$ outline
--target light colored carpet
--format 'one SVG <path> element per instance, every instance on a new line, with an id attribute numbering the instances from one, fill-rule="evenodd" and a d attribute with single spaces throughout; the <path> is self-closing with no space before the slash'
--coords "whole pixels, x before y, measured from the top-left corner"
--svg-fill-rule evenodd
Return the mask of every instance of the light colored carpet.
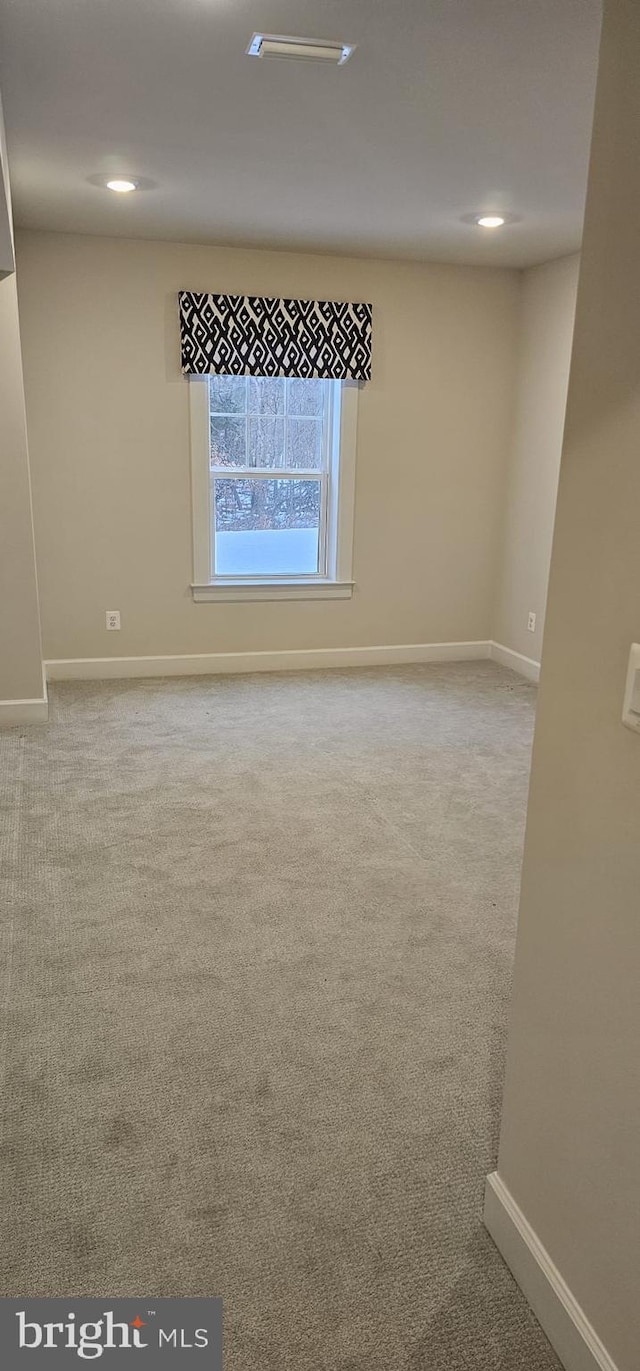
<path id="1" fill-rule="evenodd" d="M 3 1295 L 223 1295 L 228 1371 L 552 1371 L 558 1364 L 481 1224 L 483 1183 L 495 1156 L 534 699 L 533 688 L 491 663 L 55 687 L 50 726 L 2 734 L 4 1049 L 1 1278 Z"/>

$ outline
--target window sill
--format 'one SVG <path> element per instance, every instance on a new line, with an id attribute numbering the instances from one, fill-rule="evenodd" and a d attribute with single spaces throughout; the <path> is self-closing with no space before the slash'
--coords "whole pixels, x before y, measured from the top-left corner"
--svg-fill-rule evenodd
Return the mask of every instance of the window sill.
<path id="1" fill-rule="evenodd" d="M 194 602 L 198 603 L 211 602 L 230 602 L 251 601 L 347 599 L 352 597 L 354 583 L 350 581 L 284 579 L 271 581 L 232 580 L 205 584 L 192 584 L 191 589 Z"/>

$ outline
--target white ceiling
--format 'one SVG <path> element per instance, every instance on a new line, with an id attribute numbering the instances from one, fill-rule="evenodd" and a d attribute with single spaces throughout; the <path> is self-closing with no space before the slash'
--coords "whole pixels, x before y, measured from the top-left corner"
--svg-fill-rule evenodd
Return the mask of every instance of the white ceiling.
<path id="1" fill-rule="evenodd" d="M 0 0 L 0 72 L 17 224 L 48 229 L 461 262 L 524 266 L 570 252 L 580 243 L 600 22 L 600 0 Z M 359 46 L 343 68 L 248 58 L 245 50 L 254 30 L 349 41 Z M 90 184 L 88 177 L 106 173 L 132 173 L 151 184 L 124 198 Z M 466 213 L 496 208 L 518 215 L 521 221 L 492 234 L 460 221 Z"/>

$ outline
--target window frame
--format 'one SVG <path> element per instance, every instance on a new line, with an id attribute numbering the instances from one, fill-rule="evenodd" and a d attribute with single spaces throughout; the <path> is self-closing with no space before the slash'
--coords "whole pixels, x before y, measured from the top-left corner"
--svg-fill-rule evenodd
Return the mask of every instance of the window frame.
<path id="1" fill-rule="evenodd" d="M 326 439 L 328 450 L 324 467 L 308 471 L 303 469 L 219 468 L 219 479 L 321 479 L 321 498 L 325 503 L 321 524 L 320 571 L 305 575 L 213 576 L 213 483 L 210 464 L 209 409 L 209 375 L 189 377 L 193 559 L 192 595 L 195 602 L 254 600 L 350 598 L 353 592 L 352 561 L 357 426 L 359 382 L 333 382 L 328 417 Z"/>

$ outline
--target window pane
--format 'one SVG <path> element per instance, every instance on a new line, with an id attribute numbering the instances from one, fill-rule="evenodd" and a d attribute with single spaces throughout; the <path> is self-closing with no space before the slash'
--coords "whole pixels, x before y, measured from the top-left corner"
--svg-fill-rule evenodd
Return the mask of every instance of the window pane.
<path id="1" fill-rule="evenodd" d="M 321 490 L 321 480 L 222 478 L 214 481 L 215 525 L 215 575 L 300 575 L 317 574 L 319 562 L 319 541 Z"/>
<path id="2" fill-rule="evenodd" d="M 322 467 L 322 419 L 288 419 L 287 436 L 287 454 L 286 463 L 287 467 L 313 469 Z"/>
<path id="3" fill-rule="evenodd" d="M 258 467 L 280 467 L 284 466 L 285 424 L 284 417 L 262 417 L 249 417 L 249 444 L 248 465 Z"/>
<path id="4" fill-rule="evenodd" d="M 253 414 L 278 415 L 284 414 L 285 378 L 265 378 L 251 377 L 249 381 L 248 400 L 248 413 Z"/>
<path id="5" fill-rule="evenodd" d="M 246 391 L 246 378 L 234 376 L 209 376 L 209 407 L 211 413 L 243 413 L 245 409 Z"/>
<path id="6" fill-rule="evenodd" d="M 246 462 L 246 425 L 244 417 L 240 418 L 224 416 L 212 416 L 210 420 L 210 457 L 212 466 L 244 466 Z"/>
<path id="7" fill-rule="evenodd" d="M 288 388 L 287 408 L 289 414 L 304 416 L 321 416 L 323 412 L 327 382 L 317 379 L 292 379 L 287 382 Z"/>

